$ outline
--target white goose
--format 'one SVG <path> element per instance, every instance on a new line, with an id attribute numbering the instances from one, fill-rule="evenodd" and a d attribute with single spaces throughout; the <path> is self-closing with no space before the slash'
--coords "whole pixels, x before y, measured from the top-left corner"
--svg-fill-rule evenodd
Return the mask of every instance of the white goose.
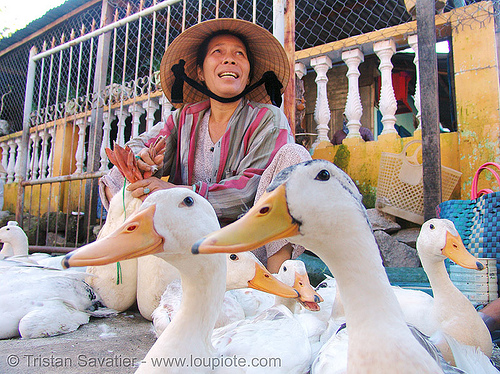
<path id="1" fill-rule="evenodd" d="M 28 243 L 28 239 L 25 233 L 18 225 L 17 221 L 9 221 L 6 226 L 0 228 L 0 242 L 4 243 L 4 244 L 0 253 L 0 258 L 5 258 L 15 256 L 27 256 L 29 250 Z"/>
<path id="2" fill-rule="evenodd" d="M 459 368 L 467 369 L 458 364 L 460 357 L 454 357 L 457 353 L 453 352 L 448 345 L 449 336 L 464 345 L 478 348 L 486 357 L 491 357 L 492 351 L 492 344 L 490 332 L 470 301 L 457 289 L 450 279 L 444 263 L 446 257 L 464 267 L 481 270 L 485 267 L 479 261 L 466 250 L 452 221 L 444 219 L 431 219 L 423 224 L 417 242 L 417 250 L 424 269 L 429 279 L 434 295 L 432 306 L 424 304 L 427 310 L 420 309 L 421 313 L 426 313 L 427 319 L 438 326 L 431 338 L 441 350 L 445 359 L 453 364 L 456 360 Z M 485 360 L 494 371 L 498 372 L 489 361 Z M 473 366 L 478 367 L 478 361 Z"/>
<path id="3" fill-rule="evenodd" d="M 300 298 L 294 300 L 286 298 L 278 298 L 274 295 L 253 289 L 248 288 L 244 289 L 235 289 L 228 291 L 238 302 L 242 307 L 245 314 L 245 318 L 254 318 L 272 306 L 278 304 L 283 304 L 287 306 L 293 314 L 304 311 L 311 312 L 316 318 L 318 314 L 323 312 L 323 299 L 321 295 L 314 290 L 310 284 L 309 278 L 304 263 L 299 260 L 286 260 L 281 266 L 275 277 L 286 284 L 294 287 L 300 294 Z M 316 304 L 321 301 L 321 308 Z"/>
<path id="4" fill-rule="evenodd" d="M 179 277 L 178 271 L 172 266 L 166 262 L 153 256 L 147 256 L 137 259 L 135 258 L 100 266 L 88 266 L 87 273 L 94 275 L 86 280 L 100 296 L 106 306 L 120 312 L 129 309 L 136 301 L 141 315 L 148 320 L 152 320 L 152 314 L 155 308 L 159 305 L 161 297 L 167 286 L 170 282 Z M 126 218 L 132 215 L 142 204 L 141 200 L 133 197 L 125 186 L 120 192 L 114 195 L 110 203 L 106 220 L 98 235 L 98 240 L 106 236 L 122 225 Z"/>
<path id="5" fill-rule="evenodd" d="M 183 291 L 182 303 L 178 313 L 148 353 L 138 372 L 142 373 L 163 372 L 173 373 L 180 372 L 206 372 L 210 370 L 206 366 L 183 368 L 178 365 L 173 367 L 153 364 L 153 360 L 169 357 L 188 362 L 194 358 L 199 364 L 202 358 L 215 365 L 221 357 L 211 344 L 212 333 L 222 302 L 226 286 L 226 260 L 225 255 L 193 256 L 190 251 L 191 246 L 198 239 L 219 227 L 216 215 L 211 205 L 205 199 L 186 188 L 174 188 L 156 192 L 147 197 L 137 214 L 131 217 L 114 233 L 67 255 L 65 261 L 65 266 L 97 265 L 154 253 L 177 267 L 180 272 Z M 296 366 L 298 358 L 291 352 L 284 351 L 279 372 L 293 373 L 298 372 Z M 263 281 L 267 282 L 269 288 L 282 287 L 282 295 L 297 296 L 297 292 L 269 276 L 265 276 Z M 260 348 L 258 357 L 264 357 L 272 335 L 269 331 L 262 331 L 259 342 Z M 282 343 L 283 346 L 295 344 L 291 330 Z M 235 372 L 235 366 L 231 366 L 228 372 Z M 255 343 L 246 341 L 250 345 Z"/>
<path id="6" fill-rule="evenodd" d="M 88 323 L 90 315 L 106 316 L 115 312 L 105 312 L 101 308 L 98 314 L 94 311 L 101 306 L 101 300 L 84 280 L 89 275 L 84 272 L 73 270 L 62 270 L 61 265 L 62 256 L 53 257 L 47 254 L 41 253 L 29 255 L 28 239 L 26 234 L 16 221 L 11 221 L 5 226 L 0 229 L 0 242 L 4 243 L 1 253 L 6 258 L 0 261 L 0 339 L 16 337 L 31 338 L 50 336 L 66 333 L 76 330 L 80 325 Z"/>
<path id="7" fill-rule="evenodd" d="M 163 293 L 170 282 L 179 277 L 178 271 L 171 265 L 153 256 L 147 256 L 136 259 L 131 259 L 97 267 L 90 267 L 89 272 L 97 276 L 89 280 L 93 286 L 109 307 L 119 311 L 124 311 L 133 305 L 136 301 L 141 315 L 148 320 L 152 320 L 152 313 L 159 304 Z M 106 221 L 98 236 L 98 239 L 106 236 L 118 227 L 141 206 L 142 200 L 133 197 L 127 189 L 128 183 L 111 199 Z M 113 150 L 106 148 L 106 153 L 111 162 L 118 168 L 127 181 L 131 183 L 144 178 L 138 168 L 136 159 L 131 149 L 127 146 L 123 148 L 115 143 Z M 149 149 L 152 160 L 165 152 L 165 139 L 161 136 Z"/>
<path id="8" fill-rule="evenodd" d="M 347 373 L 442 373 L 443 369 L 417 341 L 408 327 L 383 267 L 378 248 L 358 191 L 352 180 L 332 163 L 322 160 L 312 160 L 283 170 L 274 180 L 266 193 L 247 214 L 237 221 L 199 241 L 193 248 L 193 253 L 232 252 L 250 250 L 277 238 L 289 237 L 291 242 L 303 245 L 320 256 L 335 276 L 343 300 L 349 336 Z M 335 360 L 329 360 L 324 346 L 312 369 L 313 373 L 325 372 L 332 373 L 337 368 Z"/>
<path id="9" fill-rule="evenodd" d="M 6 260 L 0 260 L 0 339 L 10 338 L 20 336 L 24 338 L 36 338 L 63 334 L 76 330 L 80 325 L 88 323 L 89 318 L 100 305 L 100 299 L 84 281 L 86 274 L 80 271 L 53 269 L 31 264 Z"/>
<path id="10" fill-rule="evenodd" d="M 467 268 L 481 270 L 485 267 L 466 250 L 453 223 L 444 219 L 431 219 L 423 224 L 417 240 L 417 250 L 422 264 L 432 286 L 434 297 L 424 292 L 393 287 L 395 294 L 402 309 L 407 323 L 414 326 L 432 339 L 447 361 L 455 364 L 454 356 L 448 344 L 450 338 L 457 341 L 453 346 L 460 344 L 476 347 L 487 357 L 491 357 L 492 349 L 492 344 L 490 332 L 469 300 L 451 282 L 444 263 L 445 258 L 449 258 L 457 264 Z M 475 355 L 478 361 L 471 365 L 477 368 L 481 361 L 486 362 L 486 368 L 493 368 L 489 360 L 482 360 Z M 467 353 L 468 357 L 473 357 L 472 353 Z M 456 365 L 463 369 L 462 365 Z"/>
<path id="11" fill-rule="evenodd" d="M 235 290 L 251 289 L 268 296 L 270 299 L 279 298 L 284 303 L 288 303 L 290 299 L 293 307 L 299 302 L 311 308 L 319 308 L 317 302 L 321 301 L 319 295 L 315 297 L 315 293 L 309 283 L 307 276 L 303 274 L 297 275 L 297 281 L 293 275 L 296 269 L 295 264 L 290 263 L 289 268 L 280 269 L 280 272 L 288 272 L 292 274 L 291 281 L 285 281 L 279 272 L 276 276 L 277 279 L 294 288 L 300 293 L 300 297 L 292 299 L 273 295 L 272 289 L 267 292 L 260 291 L 263 285 L 255 284 L 256 280 L 266 276 L 268 272 L 253 253 L 248 252 L 237 254 L 227 254 L 226 257 L 227 266 L 226 291 Z M 182 290 L 180 279 L 176 279 L 168 285 L 162 296 L 160 304 L 153 313 L 153 323 L 155 334 L 159 337 L 177 312 L 180 306 L 182 298 Z M 230 292 L 225 292 L 223 306 L 219 314 L 215 327 L 218 328 L 246 318 L 243 308 L 236 297 Z M 250 282 L 246 280 L 253 280 Z"/>
<path id="12" fill-rule="evenodd" d="M 137 287 L 137 258 L 126 260 L 100 266 L 87 266 L 87 272 L 92 275 L 86 280 L 101 298 L 106 306 L 120 312 L 124 311 L 131 307 L 136 301 Z M 124 189 L 119 193 L 115 194 L 110 203 L 106 220 L 98 235 L 97 241 L 108 235 L 112 232 L 124 222 L 126 217 L 130 216 L 142 203 L 142 201 L 131 196 L 130 192 Z"/>
<path id="13" fill-rule="evenodd" d="M 19 226 L 17 221 L 9 221 L 7 225 L 0 228 L 0 242 L 3 243 L 3 247 L 0 253 L 0 259 L 7 259 L 21 262 L 29 264 L 36 264 L 48 267 L 61 269 L 61 264 L 60 266 L 62 256 L 54 256 L 44 253 L 39 253 L 29 254 L 29 243 L 28 238 L 23 229 Z"/>

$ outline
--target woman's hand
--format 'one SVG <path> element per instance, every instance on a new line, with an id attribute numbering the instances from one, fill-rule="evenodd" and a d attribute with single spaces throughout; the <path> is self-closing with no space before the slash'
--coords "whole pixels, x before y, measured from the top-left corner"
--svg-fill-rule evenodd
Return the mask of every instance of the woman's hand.
<path id="1" fill-rule="evenodd" d="M 191 188 L 190 186 L 177 185 L 167 182 L 155 177 L 148 177 L 150 178 L 143 179 L 129 185 L 126 190 L 131 191 L 132 196 L 139 199 L 144 200 L 149 194 L 159 190 L 172 188 L 176 187 L 180 187 Z"/>
<path id="2" fill-rule="evenodd" d="M 164 156 L 163 154 L 159 154 L 153 159 L 151 156 L 149 148 L 144 148 L 135 156 L 137 160 L 137 165 L 142 174 L 143 174 L 144 178 L 148 178 L 152 176 L 162 165 Z"/>

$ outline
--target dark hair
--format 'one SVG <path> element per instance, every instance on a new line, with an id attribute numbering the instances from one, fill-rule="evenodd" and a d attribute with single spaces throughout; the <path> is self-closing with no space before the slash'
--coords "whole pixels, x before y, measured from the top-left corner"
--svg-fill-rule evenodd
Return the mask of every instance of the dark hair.
<path id="1" fill-rule="evenodd" d="M 253 75 L 253 67 L 254 65 L 253 56 L 249 47 L 249 45 L 245 37 L 242 35 L 229 30 L 218 30 L 203 40 L 198 49 L 196 56 L 196 65 L 202 68 L 205 59 L 208 52 L 208 46 L 211 40 L 216 37 L 222 35 L 230 35 L 235 37 L 239 39 L 243 44 L 246 50 L 248 60 L 250 65 L 249 79 L 251 82 Z"/>

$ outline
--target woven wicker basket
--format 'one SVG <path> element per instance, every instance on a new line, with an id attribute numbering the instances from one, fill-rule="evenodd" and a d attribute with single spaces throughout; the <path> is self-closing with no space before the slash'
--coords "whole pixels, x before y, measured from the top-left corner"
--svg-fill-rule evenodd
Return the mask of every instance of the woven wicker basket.
<path id="1" fill-rule="evenodd" d="M 382 152 L 381 156 L 376 197 L 376 208 L 387 213 L 418 224 L 424 223 L 423 206 L 423 169 L 422 165 L 418 160 L 418 155 L 422 148 L 420 140 L 413 140 L 405 145 L 402 152 L 398 154 Z M 449 199 L 462 173 L 442 165 L 441 173 L 442 177 L 442 200 L 445 201 Z M 412 155 L 407 155 L 407 151 L 410 145 L 419 143 Z"/>

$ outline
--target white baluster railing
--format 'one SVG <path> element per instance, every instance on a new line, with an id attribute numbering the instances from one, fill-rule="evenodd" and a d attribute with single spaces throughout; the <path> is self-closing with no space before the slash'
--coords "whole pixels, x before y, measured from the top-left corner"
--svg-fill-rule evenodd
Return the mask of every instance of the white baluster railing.
<path id="1" fill-rule="evenodd" d="M 39 177 L 39 154 L 40 144 L 39 140 L 40 140 L 38 132 L 34 132 L 30 134 L 30 139 L 32 143 L 32 147 L 31 150 L 32 154 L 30 162 L 31 171 L 31 179 L 38 179 Z"/>
<path id="2" fill-rule="evenodd" d="M 117 118 L 118 118 L 118 122 L 117 126 L 118 128 L 118 132 L 116 141 L 120 146 L 124 146 L 125 142 L 125 130 L 126 124 L 125 122 L 128 116 L 129 116 L 129 112 L 124 108 L 117 108 L 114 113 Z"/>
<path id="3" fill-rule="evenodd" d="M 0 143 L 0 146 L 2 150 L 2 159 L 1 161 L 4 172 L 0 172 L 0 177 L 3 183 L 7 183 L 7 171 L 8 165 L 9 147 L 7 141 Z"/>
<path id="4" fill-rule="evenodd" d="M 19 157 L 21 150 L 22 137 L 18 137 L 13 141 L 15 142 L 16 152 L 15 172 L 15 182 L 20 182 L 23 176 L 21 174 L 21 157 Z"/>
<path id="5" fill-rule="evenodd" d="M 139 104 L 133 104 L 128 107 L 128 111 L 132 114 L 132 128 L 131 137 L 134 138 L 138 136 L 139 134 L 140 117 L 145 111 L 145 109 Z"/>
<path id="6" fill-rule="evenodd" d="M 40 136 L 42 140 L 42 148 L 41 155 L 39 163 L 39 174 L 40 178 L 44 178 L 47 176 L 48 156 L 48 141 L 50 136 L 47 130 L 45 129 L 41 131 L 40 132 Z"/>
<path id="7" fill-rule="evenodd" d="M 317 129 L 318 137 L 311 147 L 315 148 L 322 141 L 329 141 L 328 132 L 329 132 L 329 128 L 328 124 L 331 116 L 327 94 L 327 84 L 328 80 L 327 75 L 328 70 L 332 68 L 332 62 L 328 56 L 320 56 L 311 59 L 311 65 L 317 74 L 317 76 L 315 80 L 317 85 L 317 96 L 314 117 L 317 124 L 316 131 Z"/>
<path id="8" fill-rule="evenodd" d="M 155 117 L 154 116 L 157 109 L 159 109 L 159 105 L 157 100 L 152 98 L 149 99 L 142 103 L 142 105 L 146 112 L 146 132 L 148 132 L 154 124 Z"/>
<path id="9" fill-rule="evenodd" d="M 397 110 L 397 104 L 392 83 L 392 70 L 393 66 L 391 62 L 391 59 L 396 50 L 394 39 L 388 39 L 373 44 L 374 51 L 380 60 L 379 68 L 381 75 L 381 84 L 379 106 L 382 116 L 383 130 L 381 134 L 397 133 L 397 132 L 394 126 L 396 122 L 395 114 Z"/>
<path id="10" fill-rule="evenodd" d="M 173 106 L 164 95 L 162 95 L 159 101 L 160 104 L 162 109 L 161 114 L 161 118 L 162 122 L 166 122 L 167 119 L 170 115 L 172 111 Z"/>
<path id="11" fill-rule="evenodd" d="M 29 139 L 28 145 L 27 162 L 27 172 L 26 170 L 27 179 L 31 179 L 33 178 L 32 171 L 32 159 L 34 152 L 33 153 L 34 141 L 34 133 L 31 133 Z"/>
<path id="12" fill-rule="evenodd" d="M 87 118 L 78 118 L 75 122 L 78 127 L 78 140 L 77 147 L 75 155 L 76 163 L 76 169 L 74 174 L 79 174 L 83 172 L 83 169 L 85 157 L 85 139 L 86 129 L 88 125 Z"/>
<path id="13" fill-rule="evenodd" d="M 50 138 L 50 150 L 48 160 L 48 169 L 47 173 L 48 177 L 52 177 L 53 175 L 53 166 L 54 160 L 55 146 L 56 142 L 55 139 L 56 131 L 56 127 L 54 126 L 48 129 L 48 130 Z"/>
<path id="14" fill-rule="evenodd" d="M 16 145 L 14 140 L 10 139 L 8 142 L 9 150 L 9 157 L 7 171 L 7 182 L 10 183 L 14 182 L 15 163 L 16 149 Z"/>
<path id="15" fill-rule="evenodd" d="M 299 79 L 301 79 L 307 74 L 307 70 L 305 65 L 303 64 L 304 63 L 299 62 L 295 63 L 295 73 Z"/>
<path id="16" fill-rule="evenodd" d="M 347 126 L 349 130 L 346 138 L 357 138 L 362 139 L 359 130 L 361 126 L 361 119 L 363 111 L 362 106 L 359 89 L 359 75 L 360 77 L 359 67 L 360 63 L 364 61 L 364 56 L 360 49 L 355 49 L 349 50 L 342 53 L 342 59 L 348 67 L 346 75 L 348 79 L 348 93 L 344 112 L 348 121 Z"/>
<path id="17" fill-rule="evenodd" d="M 103 112 L 103 123 L 104 121 L 102 141 L 100 152 L 100 166 L 99 170 L 102 171 L 108 170 L 108 158 L 105 151 L 106 148 L 111 148 L 110 141 L 110 137 L 111 123 L 116 117 L 115 115 L 109 112 Z"/>

